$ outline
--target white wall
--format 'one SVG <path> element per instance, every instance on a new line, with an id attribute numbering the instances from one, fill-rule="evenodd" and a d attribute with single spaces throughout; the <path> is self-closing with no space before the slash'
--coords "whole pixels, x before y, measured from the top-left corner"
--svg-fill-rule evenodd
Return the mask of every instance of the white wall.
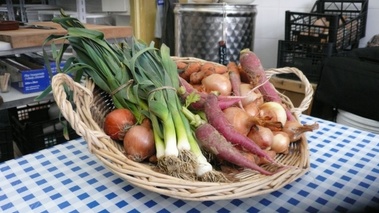
<path id="1" fill-rule="evenodd" d="M 289 10 L 297 12 L 309 12 L 314 4 L 315 0 L 255 0 L 254 4 L 256 4 L 258 12 L 256 19 L 255 39 L 254 46 L 254 51 L 260 58 L 264 67 L 267 68 L 272 68 L 277 66 L 277 56 L 278 40 L 284 39 L 285 21 L 285 11 Z M 379 24 L 376 23 L 379 18 L 379 0 L 369 0 L 367 25 L 366 30 L 366 35 L 360 42 L 360 47 L 365 47 L 367 43 L 374 35 L 379 34 Z"/>

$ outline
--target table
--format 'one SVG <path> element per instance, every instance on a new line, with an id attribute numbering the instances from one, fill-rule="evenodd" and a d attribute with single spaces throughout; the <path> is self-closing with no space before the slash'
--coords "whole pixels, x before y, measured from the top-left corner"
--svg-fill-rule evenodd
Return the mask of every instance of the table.
<path id="1" fill-rule="evenodd" d="M 379 135 L 363 131 L 306 115 L 301 115 L 301 121 L 308 123 L 318 122 L 321 126 L 318 130 L 307 134 L 309 144 L 311 165 L 310 171 L 294 182 L 272 193 L 244 199 L 225 200 L 200 202 L 180 200 L 161 195 L 130 185 L 105 167 L 95 156 L 90 154 L 83 139 L 78 139 L 16 159 L 10 160 L 0 164 L 0 211 L 9 212 L 132 212 L 269 212 L 365 212 L 379 210 Z"/>

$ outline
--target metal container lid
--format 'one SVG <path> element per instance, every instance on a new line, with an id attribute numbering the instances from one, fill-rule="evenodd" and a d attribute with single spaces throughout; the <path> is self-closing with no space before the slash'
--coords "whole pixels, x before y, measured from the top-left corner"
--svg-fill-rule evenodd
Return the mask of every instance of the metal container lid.
<path id="1" fill-rule="evenodd" d="M 187 12 L 192 12 L 190 11 L 197 12 L 214 13 L 218 13 L 222 14 L 225 13 L 230 14 L 234 14 L 249 13 L 249 14 L 257 12 L 256 5 L 252 4 L 229 4 L 221 3 L 203 4 L 199 3 L 195 4 L 186 3 L 188 4 L 176 4 L 175 8 L 174 9 L 174 13 Z"/>

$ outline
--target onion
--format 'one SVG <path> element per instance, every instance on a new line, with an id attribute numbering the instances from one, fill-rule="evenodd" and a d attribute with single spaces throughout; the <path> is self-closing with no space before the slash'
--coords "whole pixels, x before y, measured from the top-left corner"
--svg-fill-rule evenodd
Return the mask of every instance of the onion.
<path id="1" fill-rule="evenodd" d="M 148 118 L 144 118 L 141 123 L 140 125 L 144 126 L 149 129 L 153 129 L 152 128 L 151 120 Z"/>
<path id="2" fill-rule="evenodd" d="M 230 81 L 228 77 L 222 74 L 220 74 L 214 73 L 202 79 L 202 84 L 204 87 L 204 91 L 208 93 L 211 92 L 216 91 L 220 93 L 220 95 L 222 95 L 227 96 L 231 94 L 232 90 L 232 86 Z"/>
<path id="3" fill-rule="evenodd" d="M 258 160 L 256 160 L 258 165 L 267 164 L 267 163 L 271 163 L 270 161 L 263 157 L 258 157 L 257 155 Z M 265 152 L 273 159 L 275 158 L 276 154 L 276 152 L 272 150 L 262 150 Z"/>
<path id="4" fill-rule="evenodd" d="M 251 153 L 252 152 L 247 152 L 241 151 L 241 155 L 242 153 L 246 159 L 247 158 L 249 161 L 254 162 L 258 165 L 268 164 L 272 163 L 272 162 L 268 160 L 264 157 L 260 157 L 255 154 Z M 270 156 L 270 158 L 274 159 L 277 153 L 275 151 L 271 150 L 261 150 L 264 152 L 269 156 Z"/>
<path id="5" fill-rule="evenodd" d="M 241 108 L 233 106 L 225 109 L 223 111 L 226 118 L 228 120 L 235 130 L 241 134 L 246 136 L 249 133 L 250 129 L 254 123 L 250 116 Z"/>
<path id="6" fill-rule="evenodd" d="M 282 129 L 282 127 L 283 127 L 281 123 L 277 121 L 270 121 L 259 118 L 261 117 L 256 116 L 252 116 L 245 110 L 241 108 L 236 106 L 232 106 L 227 108 L 223 110 L 224 115 L 227 120 L 233 127 L 237 132 L 243 135 L 247 136 L 253 126 L 254 125 L 258 125 L 262 127 L 268 128 L 269 130 L 273 130 L 277 131 Z"/>
<path id="7" fill-rule="evenodd" d="M 270 147 L 273 139 L 273 135 L 272 131 L 268 128 L 262 126 L 256 125 L 252 127 L 251 128 L 247 136 L 252 140 L 262 149 L 266 149 Z"/>
<path id="8" fill-rule="evenodd" d="M 155 148 L 155 143 L 152 129 L 147 128 L 145 125 L 135 125 L 126 132 L 123 142 L 124 147 L 126 156 L 130 159 L 137 162 L 141 162 L 148 158 L 149 158 L 154 155 L 156 151 Z"/>
<path id="9" fill-rule="evenodd" d="M 255 102 L 248 103 L 248 104 L 243 106 L 244 109 L 247 113 L 248 114 L 251 116 L 258 116 L 259 114 L 259 104 L 258 106 L 257 102 L 253 101 Z"/>
<path id="10" fill-rule="evenodd" d="M 295 120 L 291 120 L 293 121 L 287 121 L 284 126 L 282 130 L 283 131 L 287 133 L 289 137 L 291 142 L 294 142 L 299 140 L 303 134 L 303 133 L 308 131 L 312 131 L 318 128 L 318 123 L 315 123 L 311 125 L 302 125 L 299 121 Z"/>
<path id="11" fill-rule="evenodd" d="M 276 131 L 274 132 L 273 133 L 273 140 L 271 146 L 271 150 L 275 151 L 277 153 L 284 153 L 284 154 L 288 153 L 288 149 L 290 141 L 290 140 L 287 133 L 280 131 Z"/>
<path id="12" fill-rule="evenodd" d="M 129 129 L 136 123 L 136 119 L 135 117 L 130 110 L 122 108 L 118 109 L 116 109 L 107 114 L 104 121 L 104 132 L 108 135 L 113 139 L 122 141 L 124 137 L 125 133 Z"/>
<path id="13" fill-rule="evenodd" d="M 280 104 L 276 102 L 270 101 L 268 102 L 266 102 L 260 105 L 259 110 L 259 116 L 263 119 L 267 121 L 277 121 L 281 123 L 284 126 L 287 120 L 287 116 L 285 108 Z"/>
<path id="14" fill-rule="evenodd" d="M 243 106 L 245 106 L 251 103 L 251 102 L 255 102 L 257 106 L 258 105 L 262 104 L 264 102 L 263 97 L 259 90 L 258 89 L 254 90 L 252 85 L 247 83 L 241 83 L 240 86 L 240 95 L 243 96 L 247 96 L 241 100 Z"/>

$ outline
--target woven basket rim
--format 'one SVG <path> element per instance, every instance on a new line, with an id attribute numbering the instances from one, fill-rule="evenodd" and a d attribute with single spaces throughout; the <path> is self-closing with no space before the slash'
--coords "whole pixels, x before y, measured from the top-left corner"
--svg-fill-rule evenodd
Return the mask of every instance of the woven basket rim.
<path id="1" fill-rule="evenodd" d="M 74 130 L 87 141 L 88 148 L 99 160 L 103 162 L 108 169 L 133 185 L 161 194 L 179 199 L 196 201 L 217 200 L 244 198 L 251 197 L 272 192 L 277 190 L 294 181 L 308 171 L 310 166 L 308 146 L 305 134 L 294 149 L 300 156 L 295 155 L 289 157 L 290 161 L 300 165 L 290 167 L 271 176 L 267 176 L 259 174 L 246 170 L 246 178 L 241 181 L 228 183 L 205 182 L 184 180 L 154 171 L 148 164 L 134 162 L 128 159 L 122 152 L 118 144 L 107 136 L 93 118 L 91 110 L 95 96 L 93 92 L 95 86 L 92 81 L 86 79 L 86 85 L 74 82 L 72 78 L 66 74 L 58 73 L 53 77 L 52 82 L 53 95 L 56 102 L 66 120 L 70 123 Z M 286 67 L 286 68 L 271 69 L 266 72 L 268 77 L 281 73 L 294 73 L 299 76 L 306 89 L 305 98 L 298 108 L 294 108 L 289 98 L 278 92 L 282 98 L 283 102 L 290 106 L 296 118 L 299 119 L 300 114 L 308 108 L 313 94 L 313 88 L 301 71 L 295 68 Z M 74 102 L 78 111 L 76 112 L 68 99 L 63 85 L 68 86 L 74 93 Z M 191 58 L 191 60 L 196 60 L 196 58 Z M 181 58 L 175 58 L 176 61 Z M 188 60 L 188 56 L 184 59 Z"/>

